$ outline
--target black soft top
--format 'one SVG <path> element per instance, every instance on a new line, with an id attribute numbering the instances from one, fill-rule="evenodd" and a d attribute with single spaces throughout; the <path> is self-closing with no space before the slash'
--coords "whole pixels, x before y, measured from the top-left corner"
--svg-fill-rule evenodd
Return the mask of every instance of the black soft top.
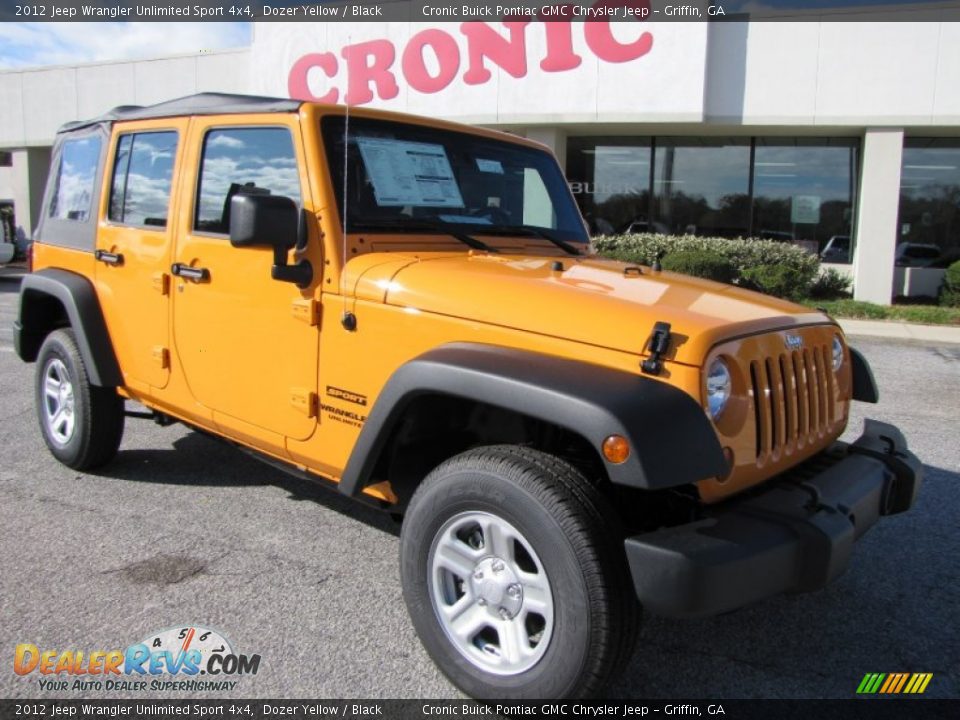
<path id="1" fill-rule="evenodd" d="M 118 106 L 98 117 L 87 120 L 70 122 L 63 125 L 58 132 L 63 133 L 70 132 L 97 125 L 110 124 L 117 121 L 138 120 L 179 116 L 281 112 L 295 112 L 301 107 L 302 101 L 282 98 L 220 93 L 200 93 L 171 100 L 148 106 Z"/>

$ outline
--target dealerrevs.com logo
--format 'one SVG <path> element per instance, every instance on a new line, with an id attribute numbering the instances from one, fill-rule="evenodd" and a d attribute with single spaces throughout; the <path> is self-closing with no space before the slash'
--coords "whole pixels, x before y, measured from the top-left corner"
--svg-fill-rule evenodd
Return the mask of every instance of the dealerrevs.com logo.
<path id="1" fill-rule="evenodd" d="M 124 649 L 96 650 L 41 648 L 31 643 L 17 644 L 14 655 L 14 673 L 35 680 L 39 690 L 114 691 L 229 691 L 238 686 L 240 676 L 257 675 L 262 656 L 235 653 L 229 641 L 219 632 L 196 625 L 186 625 L 149 634 L 145 639 Z"/>

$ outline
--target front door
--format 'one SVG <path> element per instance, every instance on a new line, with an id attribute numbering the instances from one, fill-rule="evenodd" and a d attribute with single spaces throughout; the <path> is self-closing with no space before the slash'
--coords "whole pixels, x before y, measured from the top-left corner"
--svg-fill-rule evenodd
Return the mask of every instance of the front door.
<path id="1" fill-rule="evenodd" d="M 187 126 L 187 120 L 147 121 L 115 136 L 107 165 L 108 191 L 105 195 L 105 221 L 100 225 L 95 253 L 97 259 L 96 284 L 108 329 L 128 388 L 149 394 L 151 388 L 160 389 L 166 387 L 170 374 L 169 306 L 169 271 L 173 229 L 167 218 L 176 217 L 174 181 L 178 152 L 182 152 Z"/>
<path id="2" fill-rule="evenodd" d="M 272 249 L 262 248 L 234 248 L 229 242 L 230 200 L 237 192 L 255 192 L 290 197 L 302 207 L 307 187 L 302 146 L 295 116 L 273 115 L 264 118 L 264 125 L 230 125 L 217 118 L 197 118 L 191 127 L 188 162 L 197 169 L 195 187 L 183 191 L 186 212 L 180 212 L 180 233 L 173 261 L 174 347 L 187 383 L 196 401 L 213 410 L 214 422 L 224 430 L 283 455 L 285 438 L 306 439 L 316 427 L 315 408 L 318 342 L 318 328 L 302 310 L 316 292 L 319 276 L 308 289 L 271 279 Z"/>

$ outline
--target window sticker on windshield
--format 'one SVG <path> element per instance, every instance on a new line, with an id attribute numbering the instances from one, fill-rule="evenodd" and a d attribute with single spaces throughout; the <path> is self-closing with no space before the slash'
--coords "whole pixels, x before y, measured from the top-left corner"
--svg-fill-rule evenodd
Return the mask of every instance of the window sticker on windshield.
<path id="1" fill-rule="evenodd" d="M 500 161 L 496 160 L 477 158 L 476 161 L 477 167 L 479 171 L 489 173 L 503 174 L 504 172 L 503 167 Z"/>
<path id="2" fill-rule="evenodd" d="M 463 208 L 464 203 L 444 147 L 438 144 L 413 142 L 382 138 L 360 137 L 356 139 L 366 170 L 373 184 L 376 205 L 383 207 L 410 206 L 425 206 Z"/>

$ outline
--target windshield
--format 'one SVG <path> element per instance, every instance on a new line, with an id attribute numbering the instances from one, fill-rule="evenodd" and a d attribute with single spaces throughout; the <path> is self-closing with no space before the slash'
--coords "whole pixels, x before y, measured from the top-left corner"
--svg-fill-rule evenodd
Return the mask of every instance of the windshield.
<path id="1" fill-rule="evenodd" d="M 449 229 L 476 235 L 506 235 L 543 236 L 543 230 L 561 241 L 588 243 L 584 225 L 558 165 L 549 153 L 525 146 L 462 133 L 388 121 L 350 118 L 347 163 L 346 219 L 348 232 L 394 232 L 443 233 Z M 344 216 L 344 117 L 330 115 L 322 120 L 322 131 L 340 213 Z"/>

